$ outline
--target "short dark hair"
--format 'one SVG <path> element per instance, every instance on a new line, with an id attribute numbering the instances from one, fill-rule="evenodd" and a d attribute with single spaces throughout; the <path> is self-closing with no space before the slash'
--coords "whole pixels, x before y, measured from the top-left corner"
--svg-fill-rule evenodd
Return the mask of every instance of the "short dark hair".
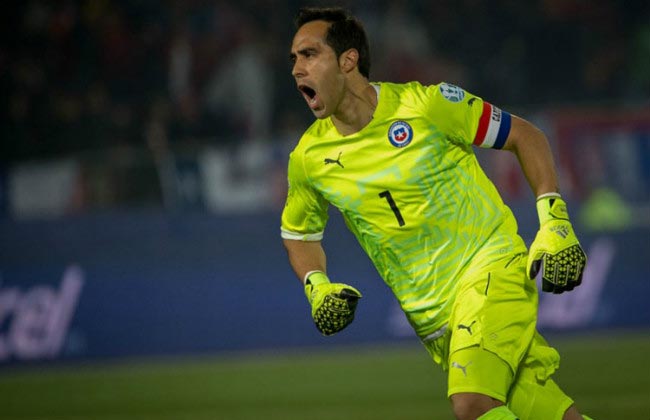
<path id="1" fill-rule="evenodd" d="M 335 7 L 305 7 L 300 9 L 294 21 L 296 28 L 298 29 L 308 22 L 320 20 L 330 23 L 327 33 L 326 40 L 327 44 L 332 47 L 338 58 L 344 52 L 351 48 L 356 49 L 359 54 L 358 67 L 361 74 L 369 79 L 370 69 L 370 58 L 369 45 L 364 27 L 360 21 L 343 8 Z"/>

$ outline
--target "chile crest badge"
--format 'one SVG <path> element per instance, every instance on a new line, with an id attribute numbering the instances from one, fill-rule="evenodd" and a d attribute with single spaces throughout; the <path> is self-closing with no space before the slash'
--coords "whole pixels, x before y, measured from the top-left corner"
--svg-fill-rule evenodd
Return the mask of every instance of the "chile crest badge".
<path id="1" fill-rule="evenodd" d="M 399 120 L 392 123 L 388 131 L 388 138 L 391 144 L 396 147 L 401 148 L 407 146 L 412 141 L 413 137 L 413 132 L 412 128 L 408 123 L 404 121 Z"/>

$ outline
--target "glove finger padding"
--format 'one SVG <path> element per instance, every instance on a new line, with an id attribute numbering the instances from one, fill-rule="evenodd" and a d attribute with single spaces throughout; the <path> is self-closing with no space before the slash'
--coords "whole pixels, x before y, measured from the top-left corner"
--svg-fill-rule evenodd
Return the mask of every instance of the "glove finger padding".
<path id="1" fill-rule="evenodd" d="M 305 292 L 312 307 L 312 317 L 317 328 L 321 333 L 327 336 L 332 335 L 340 331 L 346 327 L 354 320 L 354 316 L 358 301 L 362 296 L 358 290 L 351 286 L 339 283 L 330 283 L 323 274 L 315 278 L 311 277 L 305 286 Z"/>
<path id="2" fill-rule="evenodd" d="M 554 268 L 551 270 L 544 268 L 542 274 L 542 281 L 553 284 L 557 288 L 552 292 L 559 293 L 573 289 L 585 266 L 586 258 L 579 244 L 576 244 L 555 254 L 545 254 L 543 261 L 543 265 Z"/>
<path id="3" fill-rule="evenodd" d="M 541 271 L 542 283 L 542 290 L 545 292 L 560 293 L 571 290 L 580 284 L 582 279 L 582 274 L 586 264 L 586 256 L 577 239 L 570 224 L 567 220 L 552 220 L 544 224 L 540 229 L 531 247 L 527 267 L 528 276 L 532 279 Z"/>
<path id="4" fill-rule="evenodd" d="M 358 301 L 362 295 L 354 289 L 346 287 L 338 293 L 331 293 L 325 296 L 321 305 L 313 308 L 312 315 L 317 329 L 323 334 L 327 336 L 332 335 L 342 330 L 349 325 L 353 321 Z"/>

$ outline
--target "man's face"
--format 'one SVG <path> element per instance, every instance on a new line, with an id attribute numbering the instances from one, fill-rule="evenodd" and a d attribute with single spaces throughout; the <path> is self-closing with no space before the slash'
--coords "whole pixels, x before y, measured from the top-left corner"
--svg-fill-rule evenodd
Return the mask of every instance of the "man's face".
<path id="1" fill-rule="evenodd" d="M 325 42 L 326 34 L 329 24 L 324 21 L 313 21 L 303 25 L 297 32 L 294 37 L 291 50 L 291 58 L 293 62 L 292 74 L 296 80 L 297 86 L 305 99 L 309 107 L 317 118 L 325 118 L 336 112 L 341 99 L 345 84 L 344 74 L 340 69 L 338 60 L 334 50 Z"/>

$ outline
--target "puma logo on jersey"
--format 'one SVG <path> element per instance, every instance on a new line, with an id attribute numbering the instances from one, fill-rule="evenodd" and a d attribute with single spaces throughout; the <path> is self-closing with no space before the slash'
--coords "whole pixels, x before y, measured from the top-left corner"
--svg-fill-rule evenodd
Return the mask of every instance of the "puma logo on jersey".
<path id="1" fill-rule="evenodd" d="M 467 330 L 470 335 L 472 335 L 472 331 L 471 329 L 472 325 L 477 321 L 475 319 L 471 324 L 467 325 L 461 324 L 458 325 L 457 329 L 462 330 L 460 329 L 464 329 Z"/>
<path id="2" fill-rule="evenodd" d="M 324 159 L 324 163 L 325 165 L 332 164 L 336 164 L 342 168 L 344 168 L 343 164 L 340 161 L 340 157 L 341 159 L 342 152 L 339 152 L 337 159 L 326 158 Z"/>
<path id="3" fill-rule="evenodd" d="M 467 376 L 467 367 L 472 364 L 472 361 L 470 361 L 465 365 L 464 366 L 457 362 L 452 362 L 451 366 L 459 369 L 463 372 L 464 376 Z"/>

